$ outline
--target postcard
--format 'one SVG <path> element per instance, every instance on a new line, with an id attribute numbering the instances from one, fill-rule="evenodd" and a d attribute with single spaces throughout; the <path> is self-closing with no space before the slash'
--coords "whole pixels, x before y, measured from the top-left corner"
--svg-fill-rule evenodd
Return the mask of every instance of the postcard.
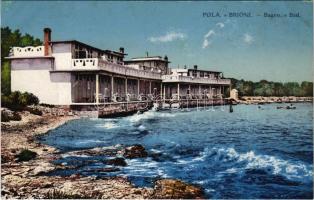
<path id="1" fill-rule="evenodd" d="M 313 199 L 313 1 L 1 1 L 1 197 L 6 199 Z"/>

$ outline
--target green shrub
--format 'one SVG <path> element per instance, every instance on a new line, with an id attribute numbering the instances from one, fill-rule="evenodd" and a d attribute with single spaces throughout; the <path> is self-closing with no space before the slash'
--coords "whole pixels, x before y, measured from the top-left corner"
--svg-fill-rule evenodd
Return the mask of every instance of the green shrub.
<path id="1" fill-rule="evenodd" d="M 39 102 L 39 100 L 34 94 L 26 92 L 22 93 L 18 91 L 15 91 L 8 95 L 1 95 L 1 103 L 2 107 L 6 107 L 14 111 L 19 111 L 23 110 L 26 106 L 31 105 L 37 105 Z"/>
<path id="2" fill-rule="evenodd" d="M 22 150 L 18 155 L 17 153 L 16 157 L 18 162 L 27 161 L 31 160 L 32 159 L 36 158 L 37 154 L 36 152 L 31 151 L 27 149 Z"/>
<path id="3" fill-rule="evenodd" d="M 34 95 L 31 93 L 25 92 L 21 94 L 19 98 L 19 104 L 22 105 L 37 105 L 39 103 L 39 99 Z"/>
<path id="4" fill-rule="evenodd" d="M 11 98 L 8 98 L 10 97 L 2 94 L 1 97 L 1 106 L 4 107 L 9 107 L 7 106 L 12 104 Z"/>

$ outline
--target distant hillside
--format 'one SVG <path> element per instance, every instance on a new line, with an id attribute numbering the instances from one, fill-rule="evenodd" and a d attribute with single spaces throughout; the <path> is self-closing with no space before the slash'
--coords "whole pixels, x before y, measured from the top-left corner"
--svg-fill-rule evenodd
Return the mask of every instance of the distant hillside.
<path id="1" fill-rule="evenodd" d="M 266 80 L 262 80 L 258 82 L 256 82 L 241 80 L 233 79 L 232 77 L 231 81 L 232 85 L 231 87 L 237 89 L 239 93 L 240 96 L 313 96 L 313 82 L 304 81 L 300 84 L 297 82 L 287 82 L 285 83 L 268 81 Z"/>

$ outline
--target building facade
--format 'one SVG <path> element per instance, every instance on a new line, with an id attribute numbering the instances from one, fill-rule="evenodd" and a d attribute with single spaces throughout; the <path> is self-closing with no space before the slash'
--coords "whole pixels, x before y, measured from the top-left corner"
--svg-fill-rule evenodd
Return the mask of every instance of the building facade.
<path id="1" fill-rule="evenodd" d="M 193 69 L 184 69 L 182 73 L 179 69 L 170 69 L 169 66 L 168 56 L 163 57 L 156 56 L 136 58 L 126 61 L 124 59 L 126 55 L 122 47 L 117 51 L 100 49 L 75 40 L 59 41 L 51 41 L 51 30 L 48 28 L 44 28 L 44 46 L 32 47 L 11 47 L 10 57 L 6 57 L 11 61 L 11 91 L 25 91 L 33 93 L 39 98 L 41 103 L 61 105 L 99 104 L 103 103 L 152 100 L 158 96 L 162 99 L 174 98 L 178 99 L 183 98 L 212 98 L 222 96 L 222 87 L 229 87 L 230 83 L 230 79 L 223 79 L 220 72 L 215 72 Z"/>

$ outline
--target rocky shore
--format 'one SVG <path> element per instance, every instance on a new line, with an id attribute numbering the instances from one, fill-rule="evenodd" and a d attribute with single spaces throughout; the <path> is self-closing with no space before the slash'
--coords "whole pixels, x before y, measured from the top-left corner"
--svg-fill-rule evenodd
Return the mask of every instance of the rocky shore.
<path id="1" fill-rule="evenodd" d="M 82 176 L 78 174 L 74 174 L 65 177 L 57 176 L 48 176 L 47 173 L 55 170 L 59 170 L 76 167 L 70 165 L 56 164 L 55 161 L 64 155 L 55 148 L 39 143 L 36 137 L 69 121 L 78 118 L 75 116 L 55 116 L 47 114 L 40 116 L 33 115 L 26 112 L 22 114 L 22 121 L 16 122 L 1 122 L 2 133 L 1 146 L 1 180 L 2 186 L 1 197 L 6 199 L 9 198 L 28 198 L 69 199 L 67 198 L 86 199 L 104 198 L 151 199 L 190 198 L 203 198 L 204 194 L 202 189 L 196 186 L 190 185 L 179 180 L 163 179 L 156 181 L 154 188 L 138 188 L 131 184 L 126 178 L 120 177 L 113 177 L 99 178 L 92 176 Z M 112 147 L 97 148 L 71 152 L 69 154 L 82 155 L 108 155 L 112 158 L 103 161 L 112 167 L 102 169 L 104 173 L 118 170 L 126 165 L 125 159 L 130 159 L 146 157 L 148 155 L 144 147 L 140 145 L 126 146 L 119 145 Z M 24 153 L 33 157 L 26 161 L 19 158 Z"/>

